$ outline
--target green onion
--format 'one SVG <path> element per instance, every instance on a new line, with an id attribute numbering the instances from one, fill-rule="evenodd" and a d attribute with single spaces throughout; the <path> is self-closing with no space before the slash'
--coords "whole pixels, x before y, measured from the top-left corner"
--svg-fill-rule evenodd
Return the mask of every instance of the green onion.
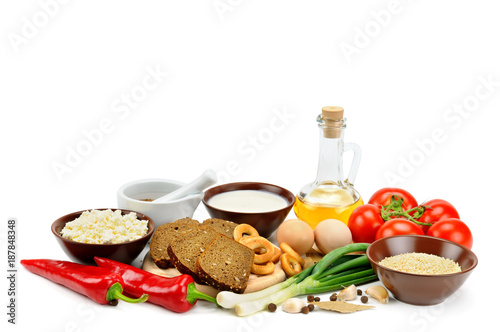
<path id="1" fill-rule="evenodd" d="M 279 304 L 287 299 L 295 296 L 316 293 L 321 293 L 331 291 L 353 284 L 360 284 L 376 280 L 377 276 L 371 268 L 368 260 L 365 255 L 346 255 L 355 252 L 364 251 L 368 248 L 369 244 L 365 243 L 354 243 L 334 250 L 326 255 L 315 265 L 290 278 L 283 282 L 258 292 L 246 294 L 236 294 L 229 292 L 220 292 L 217 297 L 217 301 L 219 305 L 225 308 L 235 308 L 235 312 L 240 316 L 246 316 L 265 309 L 269 303 Z"/>
<path id="2" fill-rule="evenodd" d="M 217 303 L 221 306 L 227 309 L 234 308 L 237 304 L 254 300 L 262 298 L 269 295 L 273 294 L 282 289 L 284 289 L 291 285 L 295 283 L 299 283 L 309 276 L 314 266 L 311 266 L 298 274 L 287 279 L 286 281 L 256 292 L 245 294 L 236 294 L 232 292 L 226 291 L 220 292 L 217 296 Z M 333 268 L 336 266 L 358 257 L 361 255 L 347 255 L 341 257 L 331 264 L 329 268 Z"/>
<path id="3" fill-rule="evenodd" d="M 358 285 L 377 280 L 378 278 L 376 274 L 375 274 L 373 270 L 365 270 L 367 271 L 359 272 L 356 274 L 352 274 L 347 276 L 346 281 L 339 280 L 340 278 L 336 280 L 336 283 L 332 283 L 328 285 L 317 286 L 313 288 L 307 289 L 301 294 L 308 294 L 330 292 L 339 289 L 343 288 L 347 285 Z M 348 280 L 350 282 L 345 282 Z"/>

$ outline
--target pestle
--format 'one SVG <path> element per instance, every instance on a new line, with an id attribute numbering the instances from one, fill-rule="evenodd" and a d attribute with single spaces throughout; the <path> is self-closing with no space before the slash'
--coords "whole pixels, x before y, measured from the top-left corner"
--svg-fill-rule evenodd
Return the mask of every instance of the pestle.
<path id="1" fill-rule="evenodd" d="M 217 181 L 217 176 L 214 170 L 209 169 L 204 172 L 197 178 L 191 182 L 179 188 L 174 191 L 156 199 L 152 202 L 158 203 L 162 203 L 173 200 L 181 198 L 191 194 L 197 193 L 202 191 L 206 188 L 216 183 Z"/>

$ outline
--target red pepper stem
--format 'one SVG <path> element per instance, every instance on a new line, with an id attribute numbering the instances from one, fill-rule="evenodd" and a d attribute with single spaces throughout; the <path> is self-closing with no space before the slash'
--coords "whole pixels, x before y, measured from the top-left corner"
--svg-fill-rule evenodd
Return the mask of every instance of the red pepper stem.
<path id="1" fill-rule="evenodd" d="M 123 288 L 121 284 L 117 282 L 112 285 L 111 286 L 108 290 L 106 297 L 106 300 L 111 302 L 111 301 L 119 299 L 120 300 L 130 303 L 140 303 L 144 302 L 148 300 L 148 294 L 144 294 L 140 297 L 136 299 L 130 298 L 124 295 L 123 294 Z"/>
<path id="2" fill-rule="evenodd" d="M 217 302 L 215 298 L 204 293 L 203 293 L 196 289 L 196 287 L 194 283 L 190 283 L 187 287 L 187 291 L 186 300 L 192 305 L 195 303 L 197 299 L 200 299 L 209 301 L 217 304 Z"/>

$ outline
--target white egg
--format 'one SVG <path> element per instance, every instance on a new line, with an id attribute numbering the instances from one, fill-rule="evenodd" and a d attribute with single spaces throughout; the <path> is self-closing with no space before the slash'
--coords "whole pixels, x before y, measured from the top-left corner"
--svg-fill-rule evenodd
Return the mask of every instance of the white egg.
<path id="1" fill-rule="evenodd" d="M 326 254 L 333 250 L 346 245 L 352 243 L 352 235 L 350 230 L 346 224 L 341 221 L 334 219 L 326 219 L 319 223 L 314 230 L 315 243 L 319 250 L 324 254 Z"/>

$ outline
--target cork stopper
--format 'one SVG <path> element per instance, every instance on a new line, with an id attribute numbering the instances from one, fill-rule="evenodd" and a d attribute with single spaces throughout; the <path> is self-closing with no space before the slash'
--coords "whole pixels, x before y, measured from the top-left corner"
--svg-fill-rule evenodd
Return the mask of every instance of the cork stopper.
<path id="1" fill-rule="evenodd" d="M 322 117 L 327 119 L 336 120 L 334 121 L 342 120 L 343 118 L 344 109 L 342 107 L 336 106 L 326 106 L 322 108 Z"/>
<path id="2" fill-rule="evenodd" d="M 344 115 L 344 108 L 337 106 L 326 106 L 322 108 L 322 118 L 324 122 L 323 131 L 323 136 L 327 138 L 337 138 L 341 137 L 341 134 L 343 122 L 342 122 Z"/>

